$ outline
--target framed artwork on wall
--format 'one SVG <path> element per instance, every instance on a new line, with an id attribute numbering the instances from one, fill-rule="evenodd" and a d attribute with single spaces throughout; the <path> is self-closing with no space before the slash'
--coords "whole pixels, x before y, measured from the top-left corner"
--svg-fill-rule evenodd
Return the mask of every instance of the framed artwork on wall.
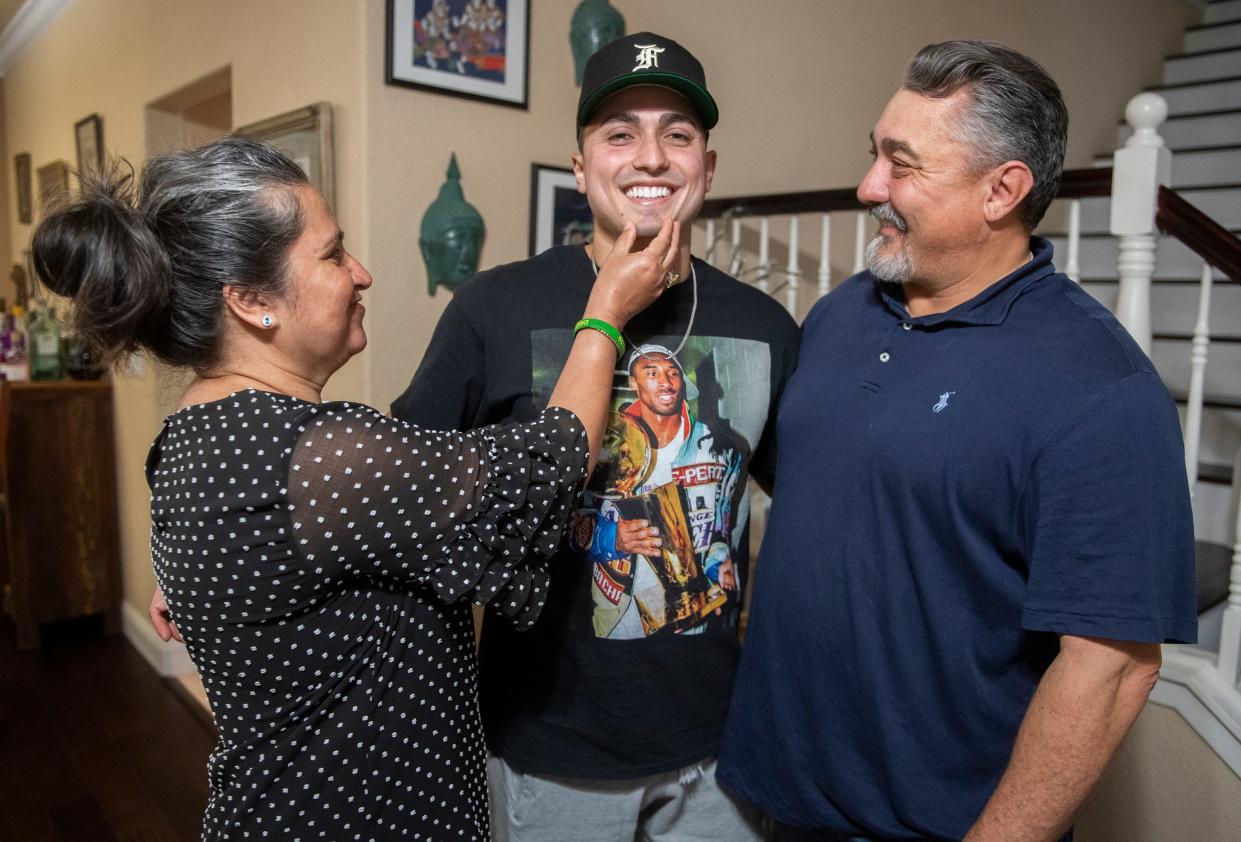
<path id="1" fill-rule="evenodd" d="M 102 166 L 103 158 L 102 122 L 99 114 L 93 114 L 75 123 L 75 135 L 78 172 L 96 171 Z"/>
<path id="2" fill-rule="evenodd" d="M 590 243 L 593 231 L 593 218 L 586 196 L 578 192 L 572 169 L 534 163 L 532 167 L 529 248 L 532 256 L 540 253 L 554 245 L 567 245 Z"/>
<path id="3" fill-rule="evenodd" d="M 18 221 L 22 224 L 31 224 L 33 220 L 32 189 L 32 177 L 31 158 L 29 153 L 20 153 L 14 158 Z"/>
<path id="4" fill-rule="evenodd" d="M 530 0 L 387 0 L 385 80 L 388 84 L 400 85 L 526 109 L 528 94 Z"/>
<path id="5" fill-rule="evenodd" d="M 69 164 L 63 160 L 56 160 L 39 168 L 37 172 L 40 206 L 41 213 L 45 214 L 65 199 L 69 193 Z"/>
<path id="6" fill-rule="evenodd" d="M 235 134 L 264 142 L 276 148 L 300 166 L 306 173 L 311 183 L 324 197 L 329 207 L 335 210 L 334 193 L 334 157 L 332 111 L 329 102 L 318 103 L 240 127 Z"/>

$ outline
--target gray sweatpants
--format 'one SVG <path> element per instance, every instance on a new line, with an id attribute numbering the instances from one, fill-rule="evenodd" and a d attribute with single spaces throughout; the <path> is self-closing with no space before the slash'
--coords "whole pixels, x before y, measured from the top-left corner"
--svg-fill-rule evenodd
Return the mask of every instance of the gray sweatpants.
<path id="1" fill-rule="evenodd" d="M 497 757 L 488 758 L 493 842 L 706 842 L 762 842 L 762 815 L 748 804 L 736 802 L 715 784 L 715 759 L 706 760 L 689 767 L 642 778 L 617 781 L 536 776 L 519 772 Z"/>

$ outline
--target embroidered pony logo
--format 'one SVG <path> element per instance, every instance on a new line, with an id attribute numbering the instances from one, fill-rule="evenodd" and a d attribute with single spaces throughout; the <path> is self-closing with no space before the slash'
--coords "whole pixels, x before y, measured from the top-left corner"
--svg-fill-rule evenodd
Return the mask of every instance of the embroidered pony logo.
<path id="1" fill-rule="evenodd" d="M 946 409 L 948 405 L 950 397 L 955 394 L 955 391 L 941 393 L 938 400 L 932 408 L 934 413 L 939 413 Z"/>

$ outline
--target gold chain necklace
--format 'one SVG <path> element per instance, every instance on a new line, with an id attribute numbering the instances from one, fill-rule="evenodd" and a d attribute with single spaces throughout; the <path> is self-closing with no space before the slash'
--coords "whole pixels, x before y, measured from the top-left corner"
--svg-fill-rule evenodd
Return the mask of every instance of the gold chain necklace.
<path id="1" fill-rule="evenodd" d="M 686 344 L 691 333 L 696 316 L 698 301 L 696 271 L 691 258 L 691 279 L 693 295 L 691 311 L 687 328 L 680 342 L 670 354 L 674 357 L 679 354 Z M 623 336 L 627 344 L 644 359 L 650 359 L 630 337 L 622 331 Z M 593 250 L 588 253 L 596 279 L 600 270 L 593 256 Z"/>

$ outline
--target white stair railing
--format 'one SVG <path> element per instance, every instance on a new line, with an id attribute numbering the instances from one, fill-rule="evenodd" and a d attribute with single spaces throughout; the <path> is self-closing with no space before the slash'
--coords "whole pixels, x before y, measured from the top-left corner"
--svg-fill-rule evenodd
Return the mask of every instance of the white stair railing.
<path id="1" fill-rule="evenodd" d="M 818 240 L 802 237 L 802 214 L 795 212 L 752 213 L 741 207 L 733 207 L 719 216 L 704 219 L 696 231 L 703 236 L 701 253 L 705 261 L 764 292 L 783 299 L 786 309 L 796 318 L 800 318 L 810 304 L 830 291 L 833 276 L 832 217 L 834 213 L 851 215 L 854 223 L 853 255 L 839 257 L 837 264 L 851 267 L 849 274 L 859 272 L 863 266 L 869 219 L 867 212 L 852 209 L 814 212 L 820 225 Z M 809 249 L 817 248 L 817 255 L 802 255 L 803 244 Z M 814 267 L 812 275 L 802 270 L 804 256 L 808 265 Z M 783 229 L 775 217 L 787 217 L 787 229 Z M 782 258 L 772 252 L 783 247 L 787 256 Z M 803 278 L 812 278 L 814 282 L 803 286 Z"/>

